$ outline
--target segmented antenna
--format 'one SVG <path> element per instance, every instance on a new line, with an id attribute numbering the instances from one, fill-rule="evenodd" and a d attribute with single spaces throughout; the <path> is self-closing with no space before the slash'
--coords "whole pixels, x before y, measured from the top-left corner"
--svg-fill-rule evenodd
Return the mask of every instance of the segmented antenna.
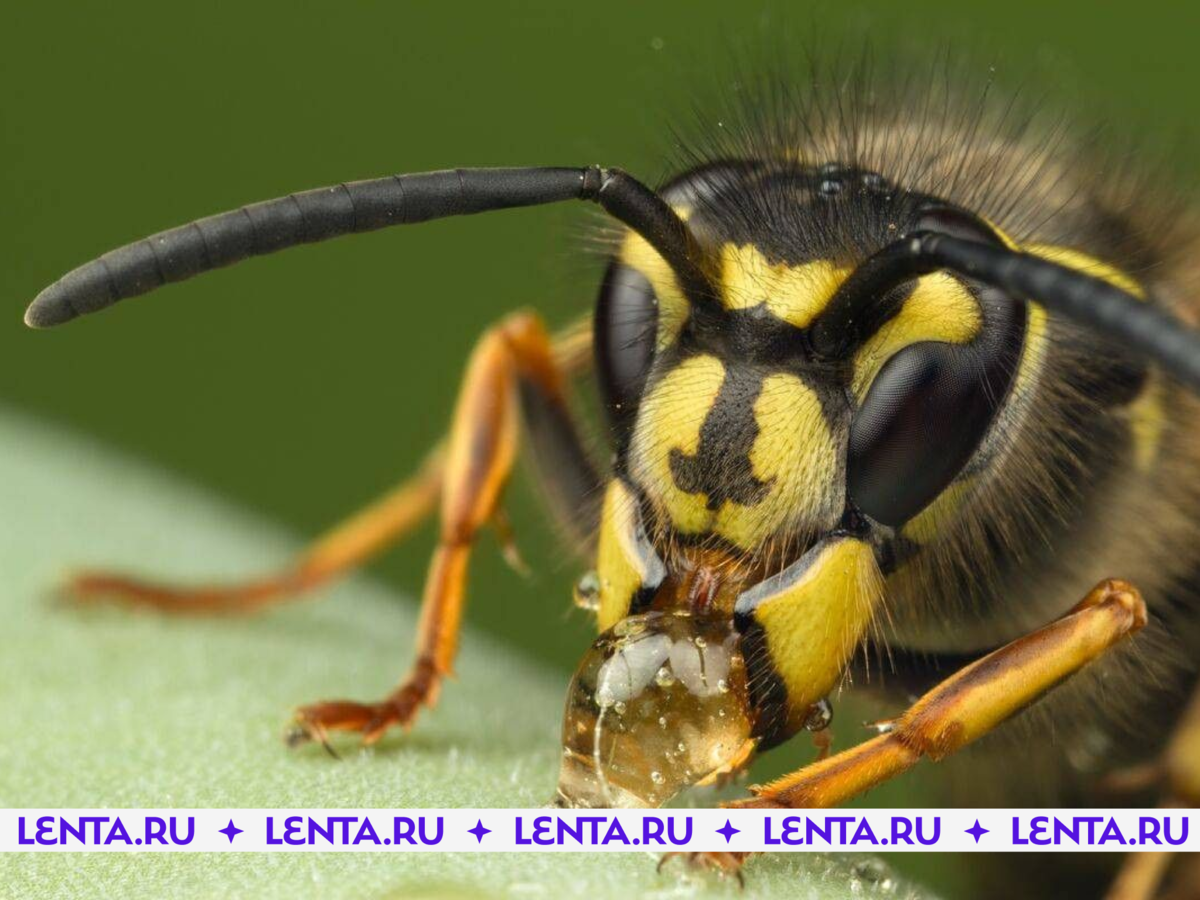
<path id="1" fill-rule="evenodd" d="M 654 191 L 620 170 L 595 167 L 580 168 L 549 167 L 447 170 L 352 182 L 296 193 L 211 216 L 159 233 L 107 253 L 71 271 L 39 294 L 26 311 L 25 322 L 32 327 L 49 327 L 107 307 L 119 301 L 252 257 L 343 235 L 461 215 L 577 199 L 593 201 L 648 240 L 670 264 L 685 291 L 707 293 L 706 279 L 695 261 L 686 225 Z"/>
<path id="2" fill-rule="evenodd" d="M 810 340 L 817 353 L 837 356 L 842 343 L 853 336 L 852 322 L 856 316 L 868 316 L 871 305 L 893 287 L 912 277 L 943 269 L 994 286 L 1016 299 L 1035 301 L 1050 310 L 1112 340 L 1135 354 L 1153 361 L 1195 391 L 1200 393 L 1200 335 L 1167 311 L 1139 299 L 1104 280 L 1017 250 L 935 232 L 919 232 L 890 244 L 866 261 L 845 281 L 815 326 Z"/>

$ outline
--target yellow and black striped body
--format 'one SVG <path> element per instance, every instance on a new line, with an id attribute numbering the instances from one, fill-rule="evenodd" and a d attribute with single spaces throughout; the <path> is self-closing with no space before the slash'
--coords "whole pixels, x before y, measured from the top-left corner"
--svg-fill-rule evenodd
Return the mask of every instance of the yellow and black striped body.
<path id="1" fill-rule="evenodd" d="M 1031 138 L 984 127 L 962 139 L 951 124 L 913 126 L 899 110 L 857 117 L 851 129 L 778 128 L 769 139 L 755 131 L 669 184 L 664 193 L 692 230 L 718 297 L 685 297 L 669 267 L 641 237 L 626 233 L 615 248 L 596 320 L 598 361 L 609 398 L 617 452 L 599 538 L 600 628 L 652 606 L 713 607 L 738 618 L 762 714 L 761 747 L 788 737 L 855 664 L 886 646 L 898 670 L 884 675 L 906 690 L 935 677 L 936 665 L 975 657 L 1064 612 L 1101 577 L 1116 575 L 1143 585 L 1155 622 L 1137 645 L 1090 669 L 1008 732 L 1023 739 L 1052 719 L 1059 744 L 1042 748 L 1046 771 L 1059 791 L 1152 752 L 1193 680 L 1200 643 L 1196 629 L 1200 471 L 1187 435 L 1200 434 L 1195 401 L 1110 343 L 955 275 L 937 272 L 906 283 L 841 358 L 814 353 L 810 338 L 839 288 L 862 261 L 908 231 L 930 202 L 963 211 L 1006 245 L 1097 276 L 1190 319 L 1180 246 L 1200 246 L 1181 219 L 1154 219 L 1155 205 L 1131 206 L 1129 181 L 1096 182 L 1068 147 L 1051 154 Z M 934 469 L 945 454 L 963 454 L 952 476 L 890 523 L 863 514 L 847 488 L 855 422 L 887 363 L 914 346 L 970 349 L 984 339 L 985 325 L 1004 334 L 1003 365 L 984 380 L 992 407 L 982 428 L 945 409 L 920 448 Z M 1103 689 L 1117 677 L 1133 686 L 1119 693 Z"/>

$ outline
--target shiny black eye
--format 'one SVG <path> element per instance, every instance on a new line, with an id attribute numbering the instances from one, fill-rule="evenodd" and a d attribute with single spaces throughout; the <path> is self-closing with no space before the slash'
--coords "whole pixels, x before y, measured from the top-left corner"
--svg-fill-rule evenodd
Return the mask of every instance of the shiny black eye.
<path id="1" fill-rule="evenodd" d="M 613 261 L 606 272 L 595 310 L 593 327 L 595 356 L 599 388 L 610 422 L 619 432 L 627 430 L 641 397 L 654 356 L 657 335 L 658 300 L 648 280 L 636 270 Z"/>
<path id="2" fill-rule="evenodd" d="M 994 288 L 970 283 L 984 316 L 980 332 L 968 346 L 926 340 L 903 348 L 885 363 L 874 380 L 851 425 L 847 463 L 847 488 L 849 499 L 862 512 L 882 524 L 899 527 L 931 503 L 956 478 L 979 447 L 1008 393 L 1023 345 L 1025 307 Z M 938 208 L 921 218 L 918 230 L 935 230 L 974 240 L 997 242 L 996 234 L 977 218 L 950 208 Z"/>

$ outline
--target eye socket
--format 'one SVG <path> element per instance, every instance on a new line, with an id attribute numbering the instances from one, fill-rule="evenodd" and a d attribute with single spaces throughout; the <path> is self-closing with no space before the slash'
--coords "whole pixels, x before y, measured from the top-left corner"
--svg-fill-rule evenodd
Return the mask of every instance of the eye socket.
<path id="1" fill-rule="evenodd" d="M 607 270 L 596 306 L 593 324 L 593 340 L 599 388 L 611 424 L 620 431 L 627 430 L 637 409 L 655 353 L 658 317 L 658 299 L 648 280 L 634 269 L 614 261 Z"/>
<path id="2" fill-rule="evenodd" d="M 935 500 L 958 475 L 977 450 L 1007 396 L 1023 344 L 1026 308 L 995 288 L 971 284 L 983 312 L 983 324 L 974 342 L 965 346 L 933 341 L 916 343 L 900 350 L 881 367 L 851 425 L 847 461 L 847 495 L 859 510 L 882 524 L 898 528 Z M 983 242 L 998 243 L 998 236 L 975 216 L 947 207 L 929 209 L 918 221 L 917 230 L 932 230 Z"/>

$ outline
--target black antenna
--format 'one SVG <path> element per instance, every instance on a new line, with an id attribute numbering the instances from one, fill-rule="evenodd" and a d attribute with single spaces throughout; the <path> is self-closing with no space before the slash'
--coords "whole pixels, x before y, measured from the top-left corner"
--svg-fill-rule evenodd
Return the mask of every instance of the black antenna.
<path id="1" fill-rule="evenodd" d="M 698 297 L 712 293 L 697 262 L 686 225 L 657 193 L 622 171 L 594 166 L 583 168 L 544 167 L 447 170 L 353 182 L 293 194 L 205 218 L 154 235 L 112 251 L 77 268 L 41 292 L 26 311 L 25 323 L 36 328 L 53 326 L 180 280 L 252 257 L 343 235 L 453 216 L 572 200 L 591 200 L 646 239 L 670 265 L 686 294 Z"/>
<path id="2" fill-rule="evenodd" d="M 861 264 L 841 286 L 824 313 L 813 326 L 811 342 L 816 353 L 836 357 L 854 337 L 858 322 L 869 319 L 871 307 L 892 288 L 908 279 L 938 270 L 947 270 L 991 285 L 1018 299 L 1034 301 L 1156 363 L 1195 391 L 1200 392 L 1200 335 L 1170 313 L 1141 300 L 1103 280 L 1038 257 L 1004 247 L 933 232 L 919 232 L 888 245 Z"/>

